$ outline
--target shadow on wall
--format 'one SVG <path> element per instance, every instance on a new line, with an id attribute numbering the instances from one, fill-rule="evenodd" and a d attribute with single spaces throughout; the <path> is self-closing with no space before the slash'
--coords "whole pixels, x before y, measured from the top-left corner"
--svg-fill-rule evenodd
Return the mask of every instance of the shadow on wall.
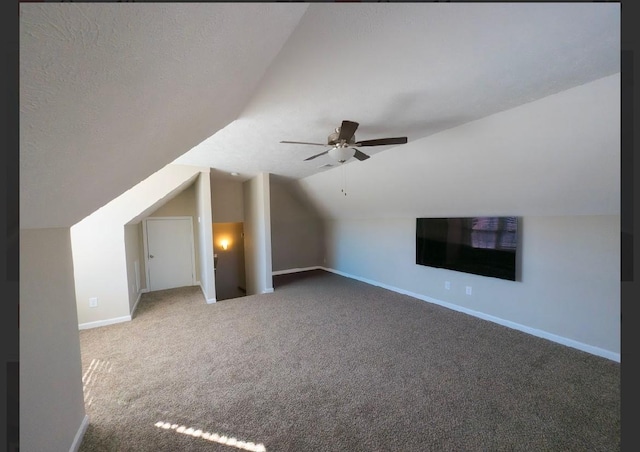
<path id="1" fill-rule="evenodd" d="M 213 227 L 216 297 L 217 301 L 245 296 L 246 292 L 244 246 L 244 230 L 242 221 L 233 223 L 214 223 Z"/>

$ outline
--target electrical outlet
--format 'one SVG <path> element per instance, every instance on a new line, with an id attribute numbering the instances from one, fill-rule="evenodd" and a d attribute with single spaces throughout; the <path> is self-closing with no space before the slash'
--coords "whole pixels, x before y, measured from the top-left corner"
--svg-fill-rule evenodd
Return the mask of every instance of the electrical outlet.
<path id="1" fill-rule="evenodd" d="M 98 298 L 96 297 L 91 297 L 93 298 L 89 298 L 89 306 L 90 308 L 94 308 L 98 306 Z"/>
<path id="2" fill-rule="evenodd" d="M 467 295 L 471 295 L 472 293 L 472 287 L 470 286 L 466 286 L 466 293 Z"/>
<path id="3" fill-rule="evenodd" d="M 446 290 L 450 290 L 451 289 L 451 285 L 450 281 L 445 281 L 445 288 Z"/>

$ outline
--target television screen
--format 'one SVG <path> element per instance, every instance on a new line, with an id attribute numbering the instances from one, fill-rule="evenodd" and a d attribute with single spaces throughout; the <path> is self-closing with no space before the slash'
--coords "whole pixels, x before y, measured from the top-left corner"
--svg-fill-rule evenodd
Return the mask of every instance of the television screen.
<path id="1" fill-rule="evenodd" d="M 518 217 L 508 216 L 506 217 L 472 217 L 450 218 L 417 218 L 416 227 L 416 264 L 516 281 L 516 256 L 518 240 Z"/>

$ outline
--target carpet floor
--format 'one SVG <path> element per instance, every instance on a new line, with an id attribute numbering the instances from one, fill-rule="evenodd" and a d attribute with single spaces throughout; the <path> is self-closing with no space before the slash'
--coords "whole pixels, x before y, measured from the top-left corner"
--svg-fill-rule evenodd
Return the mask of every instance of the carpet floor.
<path id="1" fill-rule="evenodd" d="M 482 451 L 620 451 L 620 364 L 483 320 L 320 270 L 274 277 L 275 293 L 237 298 L 206 305 L 199 287 L 186 287 L 143 294 L 133 321 L 80 332 L 86 410 L 91 420 L 79 451 Z"/>

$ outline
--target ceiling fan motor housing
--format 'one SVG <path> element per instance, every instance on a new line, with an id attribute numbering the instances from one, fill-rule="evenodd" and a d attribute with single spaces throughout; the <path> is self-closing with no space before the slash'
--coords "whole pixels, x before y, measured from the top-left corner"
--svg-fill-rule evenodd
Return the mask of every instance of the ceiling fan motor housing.
<path id="1" fill-rule="evenodd" d="M 333 133 L 328 136 L 328 145 L 335 145 L 339 143 L 339 139 L 340 127 L 338 127 Z M 352 145 L 356 143 L 355 137 L 355 133 L 348 142 L 347 144 Z"/>

